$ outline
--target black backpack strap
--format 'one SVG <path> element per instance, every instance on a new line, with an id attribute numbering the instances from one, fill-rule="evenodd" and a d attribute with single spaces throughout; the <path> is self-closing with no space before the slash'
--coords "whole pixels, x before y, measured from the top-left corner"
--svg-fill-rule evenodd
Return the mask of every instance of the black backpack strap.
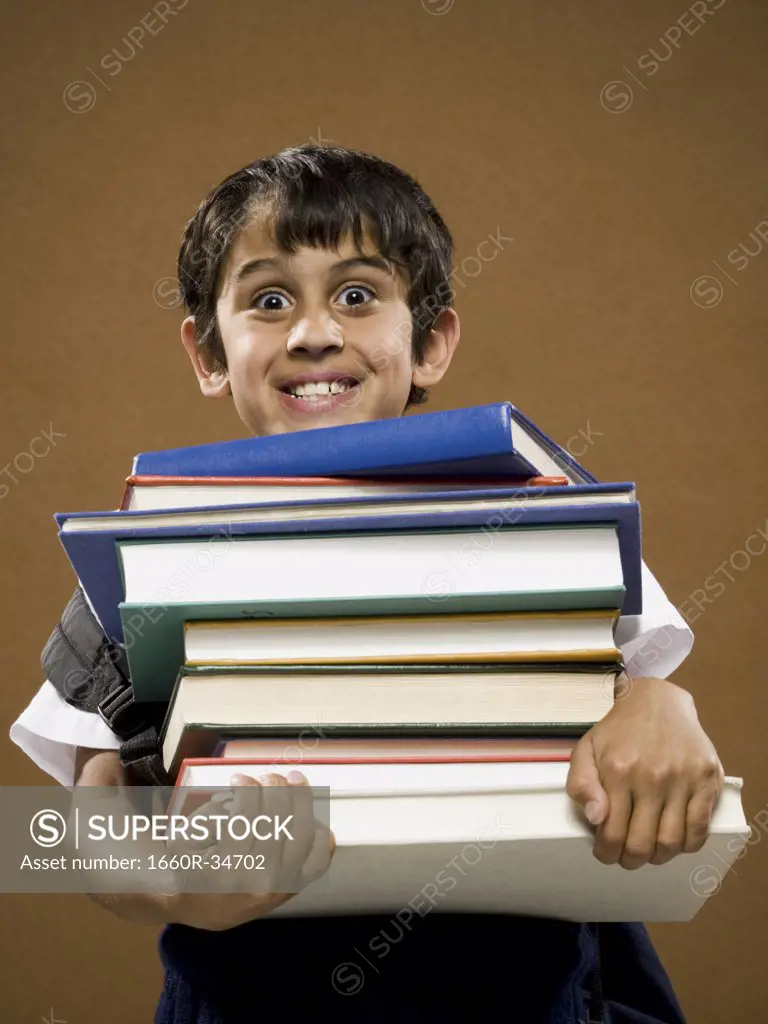
<path id="1" fill-rule="evenodd" d="M 107 638 L 87 602 L 79 585 L 67 605 L 58 624 L 51 634 L 41 654 L 41 664 L 48 679 L 67 703 L 83 711 L 99 714 L 108 727 L 123 741 L 120 750 L 121 763 L 135 779 L 137 784 L 169 785 L 171 781 L 162 763 L 159 740 L 159 732 L 167 707 L 165 703 L 136 703 L 130 680 L 125 650 Z"/>
<path id="2" fill-rule="evenodd" d="M 117 689 L 124 689 L 128 676 L 126 654 L 118 647 L 109 643 L 86 601 L 82 589 L 78 586 L 66 607 L 59 622 L 51 634 L 41 654 L 41 664 L 47 676 L 67 703 L 82 710 L 98 713 L 101 700 Z"/>
<path id="3" fill-rule="evenodd" d="M 121 764 L 128 770 L 130 784 L 135 777 L 136 784 L 148 784 L 164 787 L 172 786 L 172 780 L 165 769 L 162 758 L 157 726 L 150 726 L 124 741 L 120 749 Z"/>

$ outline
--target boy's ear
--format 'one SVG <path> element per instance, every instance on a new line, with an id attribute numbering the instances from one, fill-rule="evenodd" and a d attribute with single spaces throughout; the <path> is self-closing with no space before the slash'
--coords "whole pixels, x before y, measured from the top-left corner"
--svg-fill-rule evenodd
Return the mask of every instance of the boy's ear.
<path id="1" fill-rule="evenodd" d="M 204 396 L 217 398 L 226 396 L 231 394 L 230 384 L 227 372 L 223 370 L 213 370 L 208 356 L 199 348 L 194 316 L 187 316 L 181 326 L 181 339 L 199 382 L 201 390 Z"/>
<path id="2" fill-rule="evenodd" d="M 454 309 L 448 308 L 439 313 L 424 344 L 421 361 L 418 365 L 414 365 L 412 373 L 412 383 L 419 387 L 428 388 L 438 383 L 447 372 L 460 338 L 460 323 L 458 315 Z"/>

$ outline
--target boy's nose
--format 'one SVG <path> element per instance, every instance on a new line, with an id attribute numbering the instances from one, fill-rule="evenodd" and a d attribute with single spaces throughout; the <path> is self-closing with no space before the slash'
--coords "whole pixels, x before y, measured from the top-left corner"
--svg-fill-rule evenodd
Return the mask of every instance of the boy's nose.
<path id="1" fill-rule="evenodd" d="M 339 324 L 329 316 L 323 317 L 304 317 L 291 329 L 287 341 L 287 348 L 290 353 L 298 353 L 303 352 L 315 355 L 320 354 L 326 350 L 340 350 L 344 345 L 342 329 Z"/>

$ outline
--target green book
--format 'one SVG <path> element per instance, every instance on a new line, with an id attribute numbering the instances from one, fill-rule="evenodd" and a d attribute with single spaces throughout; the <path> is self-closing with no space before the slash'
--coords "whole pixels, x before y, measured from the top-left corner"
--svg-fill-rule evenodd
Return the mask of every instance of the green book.
<path id="1" fill-rule="evenodd" d="M 626 590 L 616 523 L 503 529 L 486 535 L 481 531 L 449 531 L 291 535 L 250 537 L 131 540 L 115 542 L 126 596 L 118 606 L 131 676 L 137 701 L 161 701 L 169 699 L 180 666 L 184 663 L 184 625 L 185 621 L 251 618 L 407 615 L 507 611 L 554 611 L 580 609 L 622 609 Z"/>
<path id="2" fill-rule="evenodd" d="M 229 620 L 243 618 L 292 617 L 322 618 L 326 616 L 359 615 L 435 615 L 436 605 L 423 599 L 404 598 L 318 603 L 314 601 L 283 603 L 279 608 L 267 607 L 261 602 L 203 602 L 168 605 L 147 605 L 122 602 L 119 607 L 124 633 L 130 675 L 137 701 L 146 702 L 167 701 L 170 697 L 180 668 L 185 662 L 184 639 L 184 622 L 199 620 Z M 451 595 L 438 606 L 442 612 L 546 611 L 577 609 L 619 609 L 625 592 L 623 587 L 574 590 L 555 593 L 537 592 L 472 595 Z"/>

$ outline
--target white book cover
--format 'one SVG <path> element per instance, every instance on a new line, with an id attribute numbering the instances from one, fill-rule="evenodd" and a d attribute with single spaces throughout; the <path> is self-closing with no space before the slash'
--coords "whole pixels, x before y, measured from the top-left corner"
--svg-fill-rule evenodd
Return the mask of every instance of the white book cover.
<path id="1" fill-rule="evenodd" d="M 462 793 L 332 798 L 329 819 L 338 845 L 327 874 L 273 912 L 279 916 L 308 916 L 353 913 L 396 913 L 404 908 L 425 912 L 507 913 L 581 921 L 690 921 L 711 896 L 715 895 L 750 834 L 741 803 L 742 779 L 729 777 L 715 811 L 707 841 L 697 854 L 680 854 L 665 865 L 646 865 L 631 872 L 618 865 L 604 865 L 593 856 L 594 832 L 563 788 L 545 784 L 538 789 L 477 794 Z M 567 764 L 551 766 L 567 773 Z"/>
<path id="2" fill-rule="evenodd" d="M 593 856 L 594 832 L 565 790 L 568 762 L 535 764 L 449 765 L 355 765 L 347 783 L 339 782 L 344 766 L 295 764 L 313 786 L 331 785 L 330 822 L 337 844 L 328 872 L 274 911 L 268 917 L 417 913 L 504 913 L 582 921 L 691 921 L 711 895 L 715 895 L 750 835 L 742 804 L 742 778 L 727 777 L 704 847 L 695 854 L 680 854 L 665 865 L 647 865 L 635 870 L 603 864 Z M 197 785 L 227 786 L 228 779 L 199 775 Z M 286 774 L 293 766 L 281 765 L 279 771 Z"/>

